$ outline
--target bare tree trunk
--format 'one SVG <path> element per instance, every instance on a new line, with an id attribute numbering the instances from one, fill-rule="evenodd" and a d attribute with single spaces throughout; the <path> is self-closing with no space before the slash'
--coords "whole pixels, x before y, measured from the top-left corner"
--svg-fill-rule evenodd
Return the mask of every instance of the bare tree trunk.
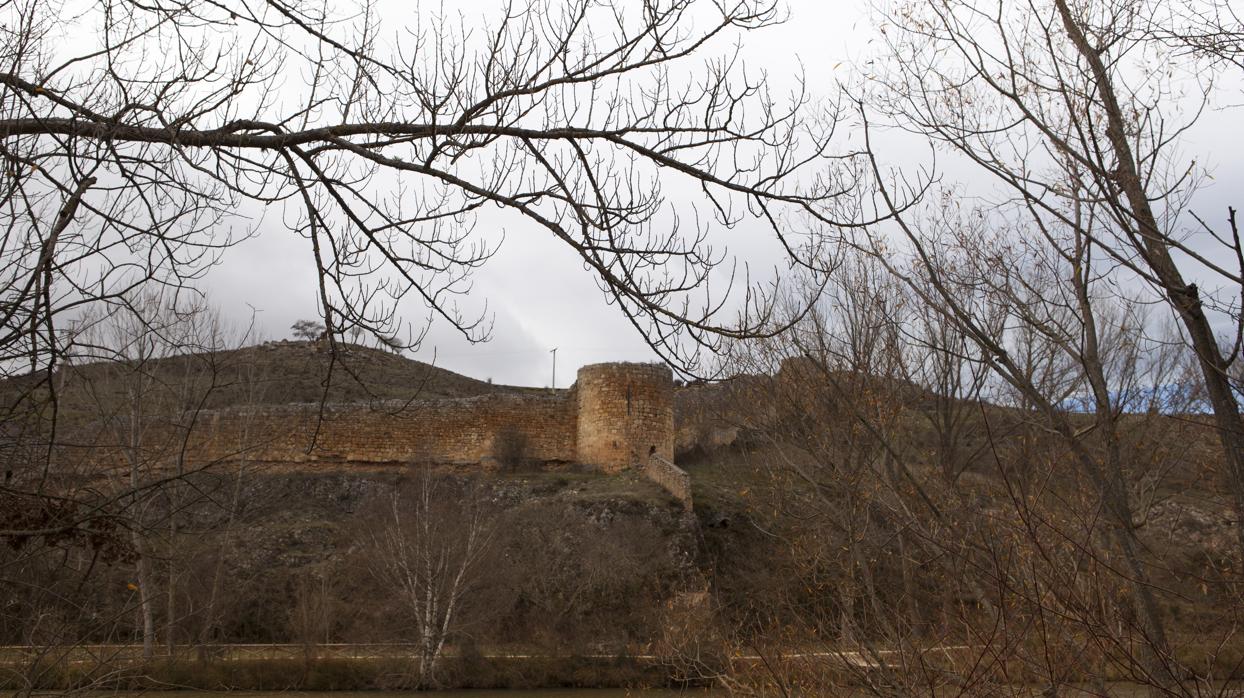
<path id="1" fill-rule="evenodd" d="M 418 689 L 436 685 L 438 665 L 446 643 L 459 620 L 460 605 L 478 580 L 483 553 L 489 544 L 491 533 L 473 502 L 465 509 L 440 499 L 431 473 L 423 472 L 406 510 L 397 488 L 393 492 L 388 520 L 373 540 L 375 547 L 371 570 L 385 585 L 397 591 L 406 612 L 413 623 L 418 650 L 416 679 Z"/>
<path id="2" fill-rule="evenodd" d="M 1071 257 L 1072 283 L 1083 327 L 1082 334 L 1081 364 L 1094 398 L 1096 429 L 1104 442 L 1105 458 L 1101 472 L 1092 467 L 1093 477 L 1103 480 L 1097 485 L 1114 525 L 1110 529 L 1110 537 L 1123 555 L 1130 573 L 1134 611 L 1141 624 L 1145 642 L 1141 642 L 1141 662 L 1163 689 L 1177 684 L 1178 679 L 1171 671 L 1168 659 L 1171 653 L 1162 616 L 1148 580 L 1149 575 L 1138 554 L 1139 543 L 1133 521 L 1134 514 L 1122 464 L 1116 411 L 1110 390 L 1099 343 L 1099 328 L 1089 289 L 1092 271 L 1089 263 L 1091 243 L 1084 234 L 1079 205 L 1075 208 L 1074 253 Z"/>
<path id="3" fill-rule="evenodd" d="M 150 564 L 147 554 L 146 547 L 139 532 L 135 530 L 130 536 L 137 555 L 136 569 L 139 600 L 138 614 L 142 632 L 142 656 L 144 661 L 149 661 L 154 656 L 155 624 L 153 605 L 154 592 L 151 577 Z"/>
<path id="4" fill-rule="evenodd" d="M 170 514 L 170 552 L 168 556 L 166 610 L 165 636 L 166 654 L 171 658 L 175 655 L 176 632 L 176 576 L 177 572 L 176 557 L 173 553 L 177 548 L 177 542 L 178 526 L 176 508 L 177 504 L 174 497 Z"/>
<path id="5" fill-rule="evenodd" d="M 217 557 L 213 572 L 208 598 L 203 615 L 203 622 L 198 631 L 198 645 L 205 645 L 210 637 L 216 625 L 219 614 L 217 607 L 221 589 L 226 557 L 233 550 L 234 533 L 240 501 L 242 484 L 246 462 L 244 458 L 238 465 L 228 512 L 220 544 L 217 551 Z"/>
<path id="6" fill-rule="evenodd" d="M 1244 432 L 1241 428 L 1239 405 L 1231 388 L 1227 366 L 1194 284 L 1187 283 L 1174 261 L 1166 238 L 1160 231 L 1155 214 L 1142 182 L 1127 136 L 1126 123 L 1107 69 L 1098 50 L 1093 46 L 1072 14 L 1066 0 L 1054 0 L 1063 24 L 1077 50 L 1088 64 L 1107 117 L 1106 133 L 1117 162 L 1112 178 L 1125 197 L 1131 214 L 1139 227 L 1140 251 L 1187 331 L 1203 375 L 1218 434 L 1224 453 L 1228 486 L 1231 491 L 1236 514 L 1236 531 L 1240 548 L 1244 552 Z"/>
<path id="7" fill-rule="evenodd" d="M 142 630 L 143 660 L 148 661 L 154 656 L 155 626 L 153 605 L 154 589 L 147 547 L 143 539 L 142 528 L 142 515 L 140 510 L 135 515 L 131 537 L 136 556 L 136 583 L 139 595 L 139 617 Z M 141 459 L 143 407 L 141 403 L 143 390 L 131 390 L 129 397 L 130 401 L 128 454 L 130 461 L 130 487 L 136 493 L 141 483 L 140 467 Z"/>

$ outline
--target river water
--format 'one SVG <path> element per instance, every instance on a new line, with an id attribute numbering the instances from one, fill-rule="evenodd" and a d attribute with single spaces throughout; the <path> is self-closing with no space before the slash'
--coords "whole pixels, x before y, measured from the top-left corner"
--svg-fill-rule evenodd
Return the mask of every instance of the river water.
<path id="1" fill-rule="evenodd" d="M 685 691 L 649 689 L 641 690 L 613 689 L 541 689 L 537 690 L 457 690 L 414 692 L 354 691 L 325 692 L 283 691 L 258 692 L 250 691 L 155 691 L 106 693 L 102 692 L 91 692 L 92 698 L 104 698 L 108 696 L 141 696 L 145 698 L 726 698 L 726 692 L 698 689 L 690 689 Z"/>
<path id="2" fill-rule="evenodd" d="M 130 693 L 121 693 L 91 692 L 91 698 L 103 698 L 107 696 L 142 696 L 146 698 L 654 698 L 727 698 L 727 692 L 701 689 L 677 690 L 648 689 L 644 690 L 612 689 L 544 689 L 540 690 L 465 690 L 414 692 L 356 691 L 324 692 L 277 691 L 267 692 L 241 691 L 218 692 L 198 691 L 149 691 Z M 1105 693 L 1064 688 L 1060 695 L 1069 698 L 1087 698 L 1091 696 L 1107 696 L 1111 698 L 1140 698 L 1148 695 L 1147 691 L 1125 684 L 1111 684 Z M 1017 687 L 1007 694 L 1008 698 L 1039 698 L 1042 694 L 1040 688 Z M 1233 688 L 1218 687 L 1216 696 L 1244 697 L 1244 688 Z M 875 694 L 847 690 L 834 695 L 846 698 Z M 815 692 L 803 695 L 826 695 Z"/>

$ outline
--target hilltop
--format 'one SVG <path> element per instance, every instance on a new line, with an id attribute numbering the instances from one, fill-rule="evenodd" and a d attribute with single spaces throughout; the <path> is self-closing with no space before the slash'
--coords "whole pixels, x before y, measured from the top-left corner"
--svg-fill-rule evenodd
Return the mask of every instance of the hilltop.
<path id="1" fill-rule="evenodd" d="M 55 378 L 63 416 L 88 416 L 102 405 L 118 400 L 138 373 L 146 383 L 165 392 L 183 390 L 204 401 L 201 408 L 215 409 L 246 405 L 271 405 L 320 402 L 341 403 L 471 397 L 502 392 L 526 392 L 534 389 L 496 385 L 386 351 L 353 344 L 340 344 L 335 354 L 316 342 L 294 341 L 275 341 L 242 348 L 208 353 L 189 353 L 154 359 L 141 368 L 110 362 L 88 362 L 61 366 Z M 9 397 L 39 385 L 45 377 L 35 374 L 7 380 Z"/>
<path id="2" fill-rule="evenodd" d="M 221 353 L 217 361 L 228 372 L 230 366 L 253 370 L 263 388 L 255 400 L 262 404 L 312 402 L 322 399 L 332 402 L 468 397 L 504 391 L 523 391 L 523 388 L 496 385 L 459 374 L 440 367 L 386 351 L 354 344 L 341 344 L 335 355 L 316 342 L 277 341 Z M 218 395 L 222 407 L 242 401 L 238 391 L 225 389 Z M 173 360 L 169 368 L 175 370 L 177 361 Z M 233 376 L 242 377 L 235 370 Z"/>

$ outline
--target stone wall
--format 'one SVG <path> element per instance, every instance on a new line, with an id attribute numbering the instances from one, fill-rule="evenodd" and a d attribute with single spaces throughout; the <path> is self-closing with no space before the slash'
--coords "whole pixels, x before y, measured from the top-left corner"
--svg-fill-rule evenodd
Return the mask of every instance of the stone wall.
<path id="1" fill-rule="evenodd" d="M 240 460 L 288 464 L 343 463 L 367 464 L 416 463 L 498 466 L 497 454 L 507 452 L 537 466 L 576 461 L 575 400 L 572 390 L 543 393 L 503 393 L 458 399 L 443 399 L 398 403 L 328 405 L 304 404 L 212 411 L 200 415 L 188 451 L 192 465 Z"/>
<path id="2" fill-rule="evenodd" d="M 188 468 L 219 462 L 245 461 L 280 464 L 369 464 L 412 463 L 496 467 L 519 464 L 543 467 L 574 463 L 612 474 L 631 467 L 643 471 L 652 454 L 672 462 L 674 445 L 672 379 L 669 368 L 657 364 L 619 364 L 590 365 L 580 370 L 577 383 L 571 390 L 518 390 L 465 398 L 420 400 L 406 403 L 269 405 L 202 412 L 196 417 L 186 449 Z M 144 434 L 144 463 L 168 463 L 180 452 L 187 419 L 179 425 L 151 423 Z M 111 445 L 108 431 L 78 435 L 71 441 L 87 445 L 88 459 L 101 464 L 124 465 L 121 450 Z"/>
<path id="3" fill-rule="evenodd" d="M 684 508 L 688 510 L 692 509 L 692 495 L 690 475 L 670 461 L 662 457 L 653 455 L 645 466 L 644 474 L 647 479 L 651 480 L 666 490 L 683 504 Z"/>

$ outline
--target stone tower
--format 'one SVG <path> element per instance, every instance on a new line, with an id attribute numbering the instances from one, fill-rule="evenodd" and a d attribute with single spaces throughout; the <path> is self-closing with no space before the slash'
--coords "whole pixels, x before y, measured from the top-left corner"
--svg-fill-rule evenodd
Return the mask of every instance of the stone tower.
<path id="1" fill-rule="evenodd" d="M 674 445 L 673 387 L 671 370 L 665 365 L 648 363 L 609 363 L 584 366 L 578 372 L 576 386 L 578 405 L 577 448 L 579 462 L 596 468 L 606 473 L 616 473 L 628 468 L 647 464 L 650 454 L 656 454 L 672 462 Z"/>

